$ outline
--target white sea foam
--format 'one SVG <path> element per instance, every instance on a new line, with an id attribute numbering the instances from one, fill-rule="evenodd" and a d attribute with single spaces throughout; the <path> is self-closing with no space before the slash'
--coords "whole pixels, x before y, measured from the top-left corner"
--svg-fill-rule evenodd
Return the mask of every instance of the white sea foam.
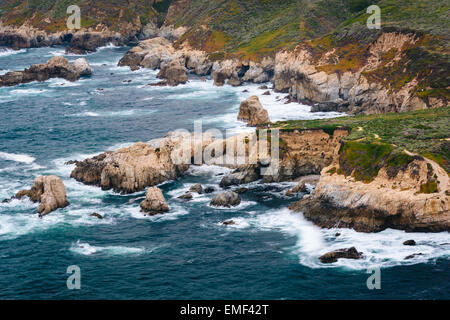
<path id="1" fill-rule="evenodd" d="M 170 202 L 169 205 L 170 211 L 166 213 L 150 216 L 145 215 L 141 210 L 140 207 L 135 205 L 132 207 L 124 208 L 129 214 L 132 218 L 143 220 L 149 220 L 153 222 L 161 222 L 175 220 L 181 216 L 185 215 L 189 213 L 189 211 L 179 204 L 177 204 Z"/>
<path id="2" fill-rule="evenodd" d="M 151 252 L 155 250 L 155 248 L 147 249 L 148 248 L 138 247 L 116 246 L 95 246 L 90 244 L 86 242 L 81 242 L 79 239 L 77 242 L 72 244 L 69 250 L 74 253 L 82 255 L 104 254 L 111 255 L 138 255 Z"/>
<path id="3" fill-rule="evenodd" d="M 15 154 L 3 152 L 0 152 L 0 159 L 12 161 L 29 164 L 33 163 L 36 159 L 34 157 L 24 154 Z"/>
<path id="4" fill-rule="evenodd" d="M 31 88 L 29 89 L 16 89 L 11 91 L 11 94 L 20 95 L 33 95 L 42 94 L 48 91 L 49 90 L 41 89 L 35 89 Z"/>
<path id="5" fill-rule="evenodd" d="M 21 54 L 21 53 L 25 53 L 28 51 L 25 49 L 16 50 L 8 49 L 0 49 L 0 57 L 4 57 L 12 55 Z"/>
<path id="6" fill-rule="evenodd" d="M 100 112 L 100 111 L 95 112 L 91 111 L 87 111 L 75 114 L 71 116 L 78 117 L 119 117 L 138 116 L 147 115 L 156 112 L 156 110 L 154 109 L 139 110 L 137 109 L 128 109 L 128 110 Z"/>
<path id="7" fill-rule="evenodd" d="M 302 214 L 292 212 L 286 208 L 277 210 L 272 210 L 266 213 L 244 217 L 229 218 L 237 224 L 228 226 L 227 230 L 252 229 L 262 231 L 277 231 L 296 238 L 296 244 L 286 250 L 297 255 L 300 263 L 311 268 L 336 267 L 341 267 L 360 270 L 375 266 L 388 267 L 429 262 L 439 257 L 450 257 L 450 246 L 441 244 L 448 243 L 450 238 L 448 232 L 436 233 L 407 233 L 403 231 L 389 229 L 379 233 L 359 233 L 351 229 L 321 229 L 305 219 Z M 364 253 L 364 260 L 339 259 L 335 264 L 322 264 L 318 258 L 323 254 L 337 249 L 354 247 L 359 251 Z M 402 243 L 409 239 L 413 239 L 417 242 L 417 246 L 406 246 Z M 405 260 L 406 256 L 422 252 L 423 255 L 417 256 L 413 259 Z M 337 232 L 342 234 L 338 237 L 334 236 Z"/>
<path id="8" fill-rule="evenodd" d="M 49 83 L 49 87 L 71 87 L 80 86 L 81 84 L 80 80 L 76 82 L 72 81 L 70 81 L 60 78 L 53 78 L 46 81 Z"/>
<path id="9" fill-rule="evenodd" d="M 215 176 L 227 174 L 231 172 L 231 169 L 224 167 L 212 165 L 203 165 L 197 166 L 193 165 L 185 172 L 189 175 L 196 176 L 213 177 Z"/>

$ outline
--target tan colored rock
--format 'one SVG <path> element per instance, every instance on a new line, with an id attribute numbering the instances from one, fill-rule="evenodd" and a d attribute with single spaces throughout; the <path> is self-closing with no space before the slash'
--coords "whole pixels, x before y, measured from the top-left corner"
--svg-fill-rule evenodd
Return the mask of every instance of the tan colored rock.
<path id="1" fill-rule="evenodd" d="M 227 191 L 216 195 L 212 200 L 210 204 L 211 206 L 222 207 L 233 207 L 238 206 L 241 202 L 241 197 L 236 193 L 232 191 Z"/>
<path id="2" fill-rule="evenodd" d="M 152 215 L 161 214 L 169 211 L 169 207 L 163 195 L 161 190 L 157 187 L 150 187 L 146 193 L 146 199 L 141 202 L 140 206 L 143 212 L 144 212 L 148 215 Z"/>
<path id="3" fill-rule="evenodd" d="M 188 80 L 187 73 L 186 75 L 187 69 L 176 60 L 174 60 L 170 62 L 161 66 L 161 69 L 157 76 L 159 78 L 166 80 L 167 84 L 171 86 L 175 86 L 179 84 L 185 84 Z"/>
<path id="4" fill-rule="evenodd" d="M 153 186 L 166 181 L 175 179 L 188 169 L 195 154 L 195 150 L 199 150 L 201 156 L 205 147 L 213 141 L 212 136 L 204 134 L 196 139 L 189 135 L 168 134 L 164 139 L 157 139 L 148 143 L 139 142 L 129 147 L 119 149 L 113 152 L 107 152 L 92 158 L 74 162 L 76 166 L 71 175 L 71 177 L 81 182 L 102 187 L 103 190 L 112 189 L 117 192 L 126 193 L 131 193 L 144 190 L 146 187 Z"/>
<path id="5" fill-rule="evenodd" d="M 80 59 L 76 59 L 72 64 L 72 70 L 73 70 L 78 74 L 81 76 L 88 76 L 92 74 L 92 70 L 89 64 L 85 58 L 78 58 Z"/>
<path id="6" fill-rule="evenodd" d="M 79 79 L 81 75 L 87 75 L 93 72 L 85 59 L 77 59 L 72 66 L 69 63 L 68 59 L 61 56 L 51 58 L 46 64 L 36 64 L 23 71 L 15 71 L 9 72 L 4 75 L 0 75 L 0 86 L 13 86 L 22 83 L 28 83 L 34 81 L 45 81 L 51 78 L 62 78 L 71 81 L 75 81 Z"/>
<path id="7" fill-rule="evenodd" d="M 352 177 L 334 173 L 333 168 L 339 168 L 338 161 L 323 169 L 320 180 L 313 195 L 305 198 L 290 207 L 294 210 L 304 212 L 305 217 L 322 227 L 330 228 L 335 226 L 352 228 L 358 231 L 367 232 L 377 232 L 389 228 L 400 229 L 410 231 L 420 231 L 437 232 L 450 230 L 450 202 L 445 190 L 450 190 L 449 178 L 445 170 L 436 163 L 427 159 L 422 160 L 418 158 L 409 164 L 404 171 L 400 170 L 395 177 L 391 177 L 386 169 L 382 168 L 375 179 L 369 183 L 358 182 Z M 438 183 L 438 192 L 430 194 L 421 193 L 420 186 L 429 180 L 429 163 L 433 169 L 433 175 L 436 174 Z"/>
<path id="8" fill-rule="evenodd" d="M 270 122 L 269 116 L 267 110 L 263 108 L 257 96 L 252 96 L 245 100 L 241 103 L 239 112 L 238 116 L 238 120 L 242 120 L 248 122 L 248 126 L 257 126 L 257 125 Z"/>
<path id="9" fill-rule="evenodd" d="M 38 210 L 39 216 L 44 216 L 57 209 L 66 207 L 69 204 L 67 200 L 66 191 L 65 187 L 62 181 L 59 177 L 52 175 L 48 176 L 40 176 L 36 178 L 32 187 L 30 190 L 22 190 L 18 192 L 15 196 L 18 200 L 25 196 L 29 197 L 30 200 L 34 202 L 40 202 Z"/>

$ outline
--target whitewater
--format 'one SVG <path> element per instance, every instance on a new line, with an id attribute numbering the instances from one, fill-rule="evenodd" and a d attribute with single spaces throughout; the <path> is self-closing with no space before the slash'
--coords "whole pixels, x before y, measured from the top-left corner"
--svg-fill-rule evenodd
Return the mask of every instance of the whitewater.
<path id="1" fill-rule="evenodd" d="M 215 87 L 211 80 L 205 81 L 191 75 L 188 84 L 175 87 L 157 87 L 147 85 L 157 82 L 156 71 L 142 69 L 134 72 L 125 67 L 118 67 L 117 63 L 129 48 L 109 46 L 85 56 L 94 70 L 93 76 L 73 83 L 60 79 L 0 89 L 0 201 L 9 198 L 19 190 L 30 187 L 37 176 L 51 174 L 61 177 L 66 187 L 70 206 L 56 211 L 41 220 L 36 213 L 37 205 L 25 199 L 0 204 L 0 298 L 102 299 L 106 298 L 127 299 L 220 299 L 409 298 L 448 298 L 450 294 L 448 273 L 450 250 L 448 233 L 427 234 L 388 230 L 373 234 L 359 233 L 349 229 L 321 229 L 286 207 L 302 197 L 290 198 L 283 194 L 296 183 L 289 182 L 269 184 L 264 188 L 257 181 L 244 186 L 249 189 L 238 208 L 217 209 L 208 205 L 215 193 L 196 195 L 190 203 L 177 199 L 196 183 L 217 188 L 222 176 L 230 169 L 213 166 L 192 166 L 183 178 L 160 185 L 171 209 L 166 215 L 147 217 L 140 213 L 139 204 L 145 197 L 144 191 L 125 196 L 82 184 L 69 177 L 74 166 L 64 164 L 70 160 L 82 160 L 105 151 L 164 136 L 167 132 L 179 129 L 193 130 L 193 121 L 202 120 L 204 130 L 215 128 L 235 134 L 251 130 L 237 118 L 240 101 L 252 95 L 258 95 L 272 121 L 300 119 L 316 119 L 343 115 L 336 113 L 310 113 L 310 106 L 294 103 L 286 104 L 286 94 L 272 92 L 268 95 L 254 83 L 238 87 Z M 63 47 L 0 51 L 0 72 L 22 69 L 64 53 Z M 318 257 L 326 252 L 352 246 L 365 253 L 362 260 L 342 260 L 332 265 L 321 264 Z M 79 265 L 83 276 L 83 289 L 76 294 L 65 287 L 66 269 L 69 265 Z M 366 286 L 366 269 L 379 266 L 382 271 L 382 291 L 369 291 Z M 415 239 L 417 246 L 404 246 L 403 241 Z M 222 220 L 234 220 L 236 225 L 222 226 Z M 89 215 L 94 212 L 103 214 L 102 221 Z M 407 255 L 422 253 L 414 259 L 404 260 Z M 81 55 L 68 55 L 71 62 Z"/>

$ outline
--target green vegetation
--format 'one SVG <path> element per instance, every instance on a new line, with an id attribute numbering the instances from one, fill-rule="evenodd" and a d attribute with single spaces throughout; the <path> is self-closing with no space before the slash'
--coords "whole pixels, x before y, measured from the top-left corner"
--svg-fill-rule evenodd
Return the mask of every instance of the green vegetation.
<path id="1" fill-rule="evenodd" d="M 105 24 L 113 30 L 120 31 L 122 23 L 136 21 L 136 17 L 140 17 L 141 23 L 145 24 L 151 20 L 163 22 L 169 6 L 173 0 L 160 1 L 156 2 L 152 0 L 103 0 L 99 1 L 89 0 L 29 0 L 25 1 L 9 0 L 2 0 L 0 4 L 1 19 L 4 24 L 20 26 L 26 20 L 30 21 L 33 26 L 52 32 L 61 31 L 66 29 L 67 9 L 70 5 L 78 5 L 81 10 L 82 27 L 92 27 L 98 24 Z"/>
<path id="2" fill-rule="evenodd" d="M 370 161 L 363 157 L 358 157 L 358 153 L 367 152 L 367 156 L 372 159 L 383 159 L 384 163 L 390 168 L 392 176 L 412 159 L 401 151 L 405 149 L 435 161 L 450 174 L 450 106 L 439 108 L 398 113 L 350 116 L 330 119 L 312 120 L 296 120 L 279 122 L 272 124 L 272 128 L 279 128 L 283 131 L 314 129 L 349 128 L 350 134 L 345 140 L 347 146 L 341 151 L 347 151 L 349 164 L 354 161 L 361 162 L 361 179 L 370 179 L 376 167 L 368 167 L 364 165 Z"/>
<path id="3" fill-rule="evenodd" d="M 422 193 L 429 194 L 438 192 L 437 183 L 434 181 L 428 181 L 428 182 L 421 185 L 420 189 L 420 193 Z"/>
<path id="4" fill-rule="evenodd" d="M 379 170 L 384 166 L 387 170 L 388 177 L 394 178 L 400 170 L 404 171 L 415 158 L 395 149 L 395 147 L 389 144 L 363 141 L 348 141 L 343 143 L 339 152 L 340 154 L 340 168 L 345 175 L 352 175 L 357 181 L 370 182 L 378 175 Z"/>

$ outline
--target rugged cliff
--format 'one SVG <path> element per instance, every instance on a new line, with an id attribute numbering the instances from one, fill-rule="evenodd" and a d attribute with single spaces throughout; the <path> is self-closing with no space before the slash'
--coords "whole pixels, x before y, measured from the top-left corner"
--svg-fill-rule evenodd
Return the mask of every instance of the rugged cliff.
<path id="1" fill-rule="evenodd" d="M 306 218 L 323 227 L 347 227 L 366 232 L 377 232 L 390 227 L 410 231 L 450 231 L 450 209 L 449 148 L 448 141 L 450 134 L 449 120 L 450 112 L 448 107 L 440 109 L 379 116 L 367 116 L 308 122 L 294 122 L 277 124 L 282 128 L 291 130 L 295 127 L 311 126 L 331 127 L 345 124 L 351 127 L 351 134 L 343 138 L 330 164 L 322 170 L 320 179 L 313 194 L 304 198 L 290 207 L 293 210 L 303 212 Z M 415 130 L 419 130 L 420 134 L 414 134 Z"/>
<path id="2" fill-rule="evenodd" d="M 449 54 L 448 17 L 450 1 L 369 0 L 231 0 L 223 1 L 213 0 L 135 1 L 113 0 L 100 2 L 88 0 L 76 1 L 81 9 L 82 29 L 76 32 L 65 30 L 67 1 L 24 1 L 20 3 L 8 0 L 0 3 L 0 44 L 16 48 L 68 43 L 70 51 L 81 53 L 93 50 L 108 43 L 122 45 L 136 40 L 158 36 L 175 42 L 173 46 L 184 53 L 195 51 L 194 58 L 184 60 L 185 68 L 201 75 L 212 75 L 217 85 L 225 84 L 238 85 L 245 81 L 261 82 L 272 81 L 276 90 L 290 93 L 292 99 L 312 104 L 315 111 L 334 110 L 371 113 L 399 112 L 447 105 L 450 95 L 448 87 Z M 366 22 L 369 16 L 365 10 L 371 3 L 381 7 L 381 29 L 367 29 Z"/>
<path id="3" fill-rule="evenodd" d="M 111 43 L 118 45 L 124 45 L 131 41 L 136 41 L 140 38 L 151 36 L 164 19 L 171 1 L 157 0 L 142 1 L 138 0 L 119 0 L 97 1 L 88 0 L 68 1 L 63 0 L 51 1 L 19 1 L 5 0 L 0 3 L 0 46 L 7 46 L 15 49 L 55 45 L 56 44 L 68 44 L 69 51 L 80 53 L 92 51 L 101 46 Z M 67 20 L 70 14 L 67 14 L 67 8 L 71 5 L 79 5 L 81 12 L 81 30 L 67 30 Z"/>

